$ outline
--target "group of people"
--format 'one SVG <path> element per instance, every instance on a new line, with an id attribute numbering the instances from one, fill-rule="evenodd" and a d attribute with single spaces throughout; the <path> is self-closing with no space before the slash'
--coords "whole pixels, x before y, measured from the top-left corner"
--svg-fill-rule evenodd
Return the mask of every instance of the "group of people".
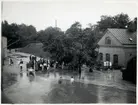
<path id="1" fill-rule="evenodd" d="M 22 71 L 23 67 L 23 60 L 21 58 L 19 62 L 18 63 L 18 64 L 20 68 L 20 71 Z M 14 63 L 12 58 L 9 58 L 9 64 L 11 67 Z"/>
<path id="2" fill-rule="evenodd" d="M 104 64 L 104 68 L 107 69 L 111 69 L 112 67 L 112 62 L 110 61 L 105 61 Z"/>
<path id="3" fill-rule="evenodd" d="M 73 76 L 71 76 L 70 81 L 71 84 L 73 84 L 75 80 Z M 61 75 L 61 77 L 59 79 L 58 83 L 61 84 L 62 84 L 63 79 Z"/>
<path id="4" fill-rule="evenodd" d="M 30 55 L 29 60 L 29 61 L 26 65 L 27 71 L 27 75 L 31 75 L 35 76 L 35 71 L 42 70 L 40 71 L 45 71 L 49 69 L 51 67 L 52 67 L 56 68 L 58 64 L 59 63 L 53 60 L 50 61 L 49 59 L 39 58 L 33 55 Z M 20 68 L 20 74 L 22 75 L 23 68 L 24 66 L 23 65 L 25 64 L 23 60 L 21 58 L 18 63 L 18 64 Z M 9 59 L 9 65 L 12 65 L 13 63 L 13 61 L 10 57 Z M 71 76 L 70 81 L 72 83 L 74 83 L 74 78 L 75 77 Z M 59 80 L 59 84 L 61 84 L 63 79 L 62 76 L 61 76 Z M 64 61 L 61 66 L 62 66 L 62 70 L 64 67 Z"/>
<path id="5" fill-rule="evenodd" d="M 48 59 L 40 58 L 37 57 L 33 55 L 30 55 L 29 60 L 29 62 L 27 64 L 27 72 L 28 70 L 33 71 L 46 71 L 51 67 L 56 67 L 56 63 L 58 62 L 53 62 Z"/>

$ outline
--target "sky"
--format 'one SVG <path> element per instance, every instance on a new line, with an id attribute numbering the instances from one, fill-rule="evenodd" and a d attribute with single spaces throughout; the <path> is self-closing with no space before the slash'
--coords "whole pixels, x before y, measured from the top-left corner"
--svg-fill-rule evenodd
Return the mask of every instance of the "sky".
<path id="1" fill-rule="evenodd" d="M 135 17 L 137 16 L 137 5 L 135 0 L 103 0 L 56 0 L 34 1 L 22 1 L 16 0 L 18 1 L 4 1 L 2 4 L 2 20 L 7 20 L 9 24 L 10 23 L 15 23 L 19 24 L 23 23 L 29 25 L 33 25 L 36 29 L 37 31 L 46 29 L 46 28 L 50 26 L 55 27 L 55 20 L 57 20 L 57 27 L 61 28 L 62 31 L 66 31 L 75 21 L 79 21 L 82 25 L 82 28 L 88 27 L 88 23 L 95 24 L 100 20 L 100 16 L 103 15 L 108 15 L 113 16 L 122 13 L 128 14 L 131 20 Z"/>

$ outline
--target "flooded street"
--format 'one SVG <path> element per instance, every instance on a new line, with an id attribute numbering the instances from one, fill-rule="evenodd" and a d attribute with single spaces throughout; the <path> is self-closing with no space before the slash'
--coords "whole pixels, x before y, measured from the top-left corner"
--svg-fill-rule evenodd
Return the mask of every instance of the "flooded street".
<path id="1" fill-rule="evenodd" d="M 118 85 L 116 81 L 111 81 L 106 84 L 104 83 L 108 81 L 109 80 L 103 80 L 102 78 L 107 75 L 103 75 L 101 79 L 97 71 L 90 74 L 84 73 L 82 71 L 82 78 L 80 79 L 78 78 L 78 74 L 76 73 L 70 73 L 66 71 L 50 69 L 52 70 L 49 72 L 38 72 L 36 73 L 36 77 L 30 75 L 29 77 L 27 74 L 26 69 L 24 66 L 23 72 L 20 72 L 16 61 L 15 59 L 16 64 L 13 65 L 15 66 L 5 66 L 3 67 L 5 71 L 4 70 L 3 77 L 4 75 L 3 85 L 4 89 L 3 90 L 4 95 L 3 98 L 3 102 L 8 99 L 12 103 L 136 103 L 136 93 L 135 86 L 133 86 L 133 84 L 128 85 L 124 82 L 119 85 Z M 75 82 L 73 83 L 69 82 L 72 75 L 74 76 Z M 28 59 L 23 57 L 24 61 Z M 60 80 L 61 75 L 62 76 L 62 80 Z M 99 82 L 98 79 L 98 75 L 99 77 Z M 105 85 L 102 85 L 102 83 L 105 84 Z"/>

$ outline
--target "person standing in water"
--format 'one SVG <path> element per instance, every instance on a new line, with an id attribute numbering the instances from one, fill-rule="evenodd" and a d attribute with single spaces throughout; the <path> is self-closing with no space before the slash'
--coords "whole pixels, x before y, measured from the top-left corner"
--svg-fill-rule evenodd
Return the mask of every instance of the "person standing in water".
<path id="1" fill-rule="evenodd" d="M 45 72 L 47 69 L 47 64 L 45 59 L 43 64 L 44 68 Z"/>
<path id="2" fill-rule="evenodd" d="M 30 62 L 32 59 L 32 55 L 29 56 Z"/>
<path id="3" fill-rule="evenodd" d="M 75 83 L 74 82 L 74 77 L 72 76 L 70 80 L 71 84 Z"/>
<path id="4" fill-rule="evenodd" d="M 12 59 L 10 57 L 9 59 L 9 65 L 11 66 L 13 63 Z"/>
<path id="5" fill-rule="evenodd" d="M 64 61 L 62 64 L 62 71 L 64 68 Z"/>
<path id="6" fill-rule="evenodd" d="M 21 58 L 19 62 L 20 70 L 21 72 L 23 68 L 23 62 Z"/>

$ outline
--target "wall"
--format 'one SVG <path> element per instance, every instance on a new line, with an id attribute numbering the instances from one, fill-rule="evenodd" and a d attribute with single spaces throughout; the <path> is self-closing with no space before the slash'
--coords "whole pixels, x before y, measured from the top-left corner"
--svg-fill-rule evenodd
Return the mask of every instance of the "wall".
<path id="1" fill-rule="evenodd" d="M 125 53 L 125 57 L 126 59 L 125 64 L 127 64 L 127 63 L 131 58 L 136 56 L 137 53 L 135 52 L 137 52 L 136 49 L 137 51 L 136 47 L 132 47 L 128 48 L 125 47 L 124 49 Z"/>
<path id="2" fill-rule="evenodd" d="M 3 57 L 7 57 L 7 38 L 2 36 L 2 55 Z"/>
<path id="3" fill-rule="evenodd" d="M 103 45 L 106 46 L 110 46 L 108 47 L 112 46 L 110 47 L 115 46 L 119 46 L 119 47 L 123 45 L 113 36 L 111 32 L 107 31 L 105 34 L 98 43 L 99 46 Z M 106 37 L 110 37 L 111 41 L 111 44 L 109 45 L 105 44 L 105 39 Z"/>
<path id="4" fill-rule="evenodd" d="M 100 47 L 99 49 L 99 53 L 103 53 L 103 61 L 106 61 L 106 53 L 109 53 L 110 55 L 110 60 L 113 64 L 113 55 L 116 54 L 118 55 L 118 64 L 120 65 L 124 65 L 125 63 L 125 53 L 123 49 L 124 48 L 118 47 Z"/>
<path id="5" fill-rule="evenodd" d="M 125 55 L 122 44 L 114 37 L 110 31 L 106 31 L 105 35 L 104 35 L 98 43 L 99 47 L 100 45 L 99 49 L 99 53 L 103 53 L 103 61 L 106 61 L 106 53 L 109 53 L 110 55 L 110 60 L 112 63 L 113 65 L 113 55 L 117 54 L 118 56 L 118 64 L 121 65 L 125 65 Z M 106 37 L 110 37 L 111 41 L 111 44 L 105 44 L 105 39 Z"/>
<path id="6" fill-rule="evenodd" d="M 113 64 L 113 55 L 116 54 L 118 55 L 118 64 L 120 65 L 124 65 L 125 67 L 128 61 L 129 60 L 133 57 L 136 56 L 136 45 L 122 45 L 119 40 L 114 37 L 111 32 L 107 30 L 105 34 L 98 43 L 99 47 L 100 46 L 98 50 L 99 50 L 99 53 L 103 53 L 103 61 L 107 60 L 106 59 L 106 53 L 109 53 L 110 55 L 110 60 Z M 106 44 L 105 43 L 105 39 L 106 37 L 110 37 L 111 41 L 111 44 L 110 45 Z"/>

